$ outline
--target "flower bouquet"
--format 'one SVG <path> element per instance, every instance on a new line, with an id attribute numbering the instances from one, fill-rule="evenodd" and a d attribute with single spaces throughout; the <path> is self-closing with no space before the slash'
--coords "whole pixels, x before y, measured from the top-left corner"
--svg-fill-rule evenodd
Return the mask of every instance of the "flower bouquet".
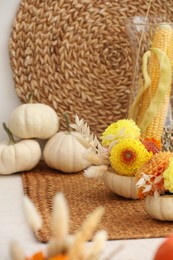
<path id="1" fill-rule="evenodd" d="M 94 155 L 100 157 L 100 165 L 95 166 L 91 166 L 85 170 L 85 176 L 90 177 L 101 177 L 105 185 L 112 191 L 121 196 L 128 198 L 137 199 L 136 179 L 135 176 L 139 168 L 145 163 L 152 157 L 154 153 L 158 152 L 160 148 L 160 143 L 153 139 L 152 140 L 145 138 L 141 140 L 141 132 L 139 128 L 132 119 L 122 119 L 109 125 L 100 137 L 102 141 L 100 146 L 103 147 Z"/>
<path id="2" fill-rule="evenodd" d="M 117 194 L 124 197 L 129 198 L 136 199 L 137 197 L 135 176 L 138 168 L 142 166 L 146 162 L 150 159 L 154 152 L 160 148 L 153 143 L 147 139 L 142 140 L 140 130 L 133 120 L 127 120 L 123 119 L 125 120 L 120 120 L 110 125 L 103 133 L 101 137 L 103 146 L 107 146 L 109 159 L 109 163 L 108 170 L 104 173 L 102 177 L 105 184 L 108 188 Z"/>

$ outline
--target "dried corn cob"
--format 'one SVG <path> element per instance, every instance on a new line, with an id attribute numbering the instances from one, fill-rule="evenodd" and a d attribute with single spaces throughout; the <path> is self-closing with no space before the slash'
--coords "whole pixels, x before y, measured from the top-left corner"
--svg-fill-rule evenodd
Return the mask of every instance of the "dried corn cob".
<path id="1" fill-rule="evenodd" d="M 162 135 L 163 129 L 168 111 L 169 102 L 170 98 L 171 86 L 172 73 L 173 57 L 173 30 L 171 26 L 167 24 L 161 24 L 158 28 L 157 26 L 154 36 L 152 45 L 151 54 L 148 64 L 148 73 L 151 80 L 151 84 L 143 93 L 140 98 L 138 110 L 138 114 L 136 122 L 142 131 L 142 137 L 153 138 L 160 140 Z M 168 87 L 162 101 L 157 96 L 158 101 L 159 100 L 160 104 L 152 107 L 152 103 L 154 99 L 158 93 L 157 93 L 160 82 L 161 76 L 161 65 L 164 66 L 164 64 L 160 64 L 165 61 L 162 56 L 159 61 L 156 52 L 152 51 L 158 49 L 167 59 L 171 67 L 169 75 L 169 79 L 167 78 Z M 146 117 L 146 113 L 150 114 L 153 112 L 148 110 L 155 109 L 157 106 L 157 110 L 154 117 L 151 121 L 147 127 L 145 127 L 144 122 L 144 118 Z M 162 75 L 162 86 L 165 79 L 165 75 Z"/>

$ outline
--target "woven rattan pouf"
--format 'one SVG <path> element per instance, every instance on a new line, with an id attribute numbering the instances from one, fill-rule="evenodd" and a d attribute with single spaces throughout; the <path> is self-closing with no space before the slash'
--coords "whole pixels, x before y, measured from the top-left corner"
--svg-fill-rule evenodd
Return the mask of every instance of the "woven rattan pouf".
<path id="1" fill-rule="evenodd" d="M 126 116 L 132 73 L 132 64 L 130 54 L 130 49 L 127 37 L 125 33 L 125 19 L 130 16 L 146 14 L 147 4 L 147 0 L 138 0 L 134 1 L 128 0 L 45 0 L 22 0 L 15 18 L 10 39 L 10 56 L 14 77 L 17 94 L 22 102 L 26 102 L 28 93 L 33 92 L 33 97 L 35 102 L 42 102 L 48 104 L 54 108 L 60 117 L 64 111 L 68 111 L 69 115 L 79 115 L 89 122 L 92 131 L 99 134 L 110 123 Z M 172 0 L 165 1 L 155 0 L 151 4 L 150 14 L 166 16 L 168 21 L 173 17 Z M 61 122 L 62 127 L 65 123 Z"/>

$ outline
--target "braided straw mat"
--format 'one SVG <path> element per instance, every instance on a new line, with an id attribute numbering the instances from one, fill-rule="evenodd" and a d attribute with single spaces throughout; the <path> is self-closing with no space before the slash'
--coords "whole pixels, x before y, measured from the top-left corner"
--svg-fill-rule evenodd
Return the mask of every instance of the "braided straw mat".
<path id="1" fill-rule="evenodd" d="M 107 230 L 109 240 L 114 239 L 146 238 L 157 237 L 163 237 L 171 233 L 173 229 L 173 222 L 163 222 L 151 219 L 145 210 L 144 201 L 136 200 L 130 200 L 122 198 L 108 191 L 101 180 L 93 180 L 85 178 L 82 173 L 72 174 L 64 174 L 55 170 L 52 170 L 46 166 L 42 161 L 35 169 L 28 172 L 23 173 L 22 176 L 25 194 L 29 196 L 36 206 L 43 217 L 43 226 L 42 230 L 35 234 L 37 239 L 41 242 L 47 242 L 50 238 L 51 234 L 50 229 L 50 217 L 52 209 L 52 204 L 53 196 L 58 192 L 63 192 L 68 202 L 70 214 L 70 233 L 73 234 L 82 223 L 88 214 L 98 206 L 103 205 L 105 209 L 105 213 L 101 223 L 98 227 L 98 230 L 103 229 Z"/>
<path id="2" fill-rule="evenodd" d="M 87 120 L 92 130 L 96 133 L 101 133 L 108 124 L 125 117 L 127 112 L 129 91 L 131 83 L 132 67 L 129 42 L 125 32 L 124 24 L 127 17 L 137 15 L 145 15 L 147 10 L 147 0 L 141 0 L 63 0 L 22 0 L 17 13 L 13 26 L 10 39 L 10 57 L 15 83 L 16 92 L 22 102 L 26 102 L 28 93 L 33 92 L 35 102 L 42 102 L 51 106 L 56 110 L 58 115 L 61 117 L 64 111 L 68 111 L 70 116 L 77 114 Z M 166 16 L 168 21 L 173 17 L 173 13 L 172 0 L 163 1 L 157 0 L 153 0 L 149 14 Z M 62 121 L 61 127 L 64 128 L 65 122 Z"/>

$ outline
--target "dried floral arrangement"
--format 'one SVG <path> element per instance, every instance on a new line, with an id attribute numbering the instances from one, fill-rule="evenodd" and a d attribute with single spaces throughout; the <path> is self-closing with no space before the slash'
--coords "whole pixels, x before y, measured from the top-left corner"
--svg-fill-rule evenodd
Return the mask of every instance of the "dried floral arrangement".
<path id="1" fill-rule="evenodd" d="M 75 124 L 70 124 L 77 132 L 81 133 L 84 138 L 79 140 L 89 149 L 82 155 L 93 164 L 86 169 L 85 168 L 84 175 L 89 178 L 94 178 L 101 177 L 104 181 L 104 176 L 109 176 L 110 172 L 115 176 L 118 175 L 124 177 L 133 177 L 136 183 L 136 175 L 139 171 L 139 169 L 149 161 L 150 161 L 153 156 L 161 151 L 161 142 L 153 138 L 142 138 L 141 131 L 140 129 L 132 119 L 123 119 L 113 123 L 108 126 L 103 133 L 100 138 L 101 142 L 94 136 L 90 133 L 89 125 L 82 119 L 80 119 L 76 114 L 75 120 Z M 120 185 L 120 182 L 115 185 Z"/>
<path id="2" fill-rule="evenodd" d="M 51 224 L 52 237 L 48 243 L 45 253 L 41 251 L 37 252 L 30 257 L 26 257 L 24 252 L 20 245 L 15 241 L 11 243 L 11 255 L 13 260 L 79 260 L 96 260 L 100 259 L 100 256 L 103 251 L 107 237 L 107 233 L 105 230 L 95 231 L 104 213 L 104 208 L 100 206 L 88 215 L 85 220 L 81 226 L 74 235 L 69 235 L 69 210 L 67 202 L 64 197 L 63 193 L 57 193 L 54 198 L 53 203 L 53 209 L 51 217 Z M 24 207 L 26 214 L 27 221 L 34 232 L 38 232 L 42 226 L 42 219 L 37 209 L 32 202 L 28 197 L 24 197 Z M 121 248 L 120 247 L 110 253 L 111 256 L 107 256 L 106 259 L 112 259 L 108 257 L 110 257 L 118 252 Z M 86 243 L 92 239 L 91 247 L 88 247 Z M 94 232 L 95 233 L 93 239 L 92 238 Z"/>
<path id="3" fill-rule="evenodd" d="M 76 133 L 80 133 L 82 135 L 76 135 L 76 137 L 87 149 L 83 156 L 93 164 L 84 171 L 84 175 L 89 178 L 103 177 L 103 175 L 108 175 L 110 171 L 116 175 L 116 174 L 129 177 L 134 177 L 138 193 L 138 198 L 143 198 L 148 195 L 153 195 L 157 196 L 168 192 L 173 193 L 173 164 L 172 160 L 173 154 L 171 151 L 167 151 L 162 142 L 163 141 L 153 138 L 143 138 L 140 129 L 132 119 L 123 119 L 113 123 L 107 127 L 101 136 L 101 142 L 99 142 L 98 138 L 91 133 L 88 124 L 82 119 L 80 119 L 76 114 L 75 120 L 75 124 L 69 124 L 74 129 Z"/>

